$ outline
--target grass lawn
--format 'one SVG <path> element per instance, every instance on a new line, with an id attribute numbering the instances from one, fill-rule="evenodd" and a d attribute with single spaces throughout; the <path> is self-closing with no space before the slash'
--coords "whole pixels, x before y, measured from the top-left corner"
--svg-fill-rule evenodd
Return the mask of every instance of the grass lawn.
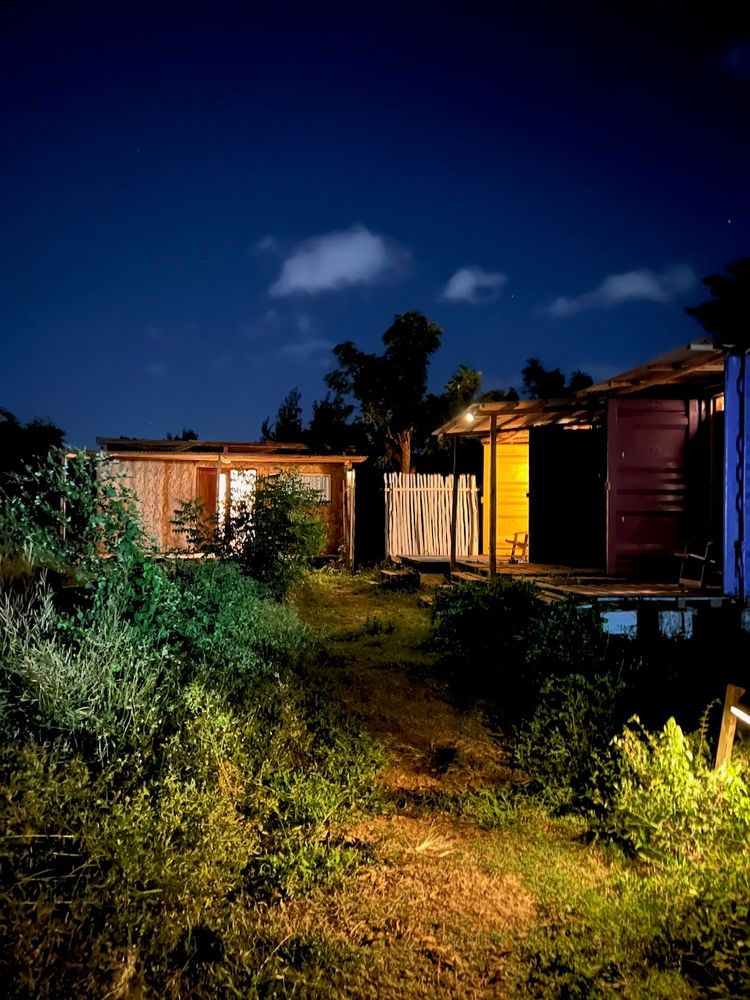
<path id="1" fill-rule="evenodd" d="M 581 821 L 551 818 L 540 806 L 511 793 L 520 776 L 510 773 L 500 737 L 490 730 L 480 705 L 457 705 L 433 668 L 435 660 L 428 647 L 429 617 L 422 593 L 392 592 L 372 585 L 368 577 L 318 573 L 297 590 L 294 603 L 303 619 L 317 632 L 326 650 L 336 689 L 348 711 L 384 747 L 386 763 L 380 774 L 380 807 L 342 833 L 349 842 L 366 845 L 374 860 L 341 887 L 298 900 L 282 914 L 289 934 L 317 933 L 348 970 L 337 989 L 349 997 L 579 997 L 690 998 L 698 995 L 676 969 L 642 964 L 662 906 L 658 885 L 622 857 L 585 843 Z"/>

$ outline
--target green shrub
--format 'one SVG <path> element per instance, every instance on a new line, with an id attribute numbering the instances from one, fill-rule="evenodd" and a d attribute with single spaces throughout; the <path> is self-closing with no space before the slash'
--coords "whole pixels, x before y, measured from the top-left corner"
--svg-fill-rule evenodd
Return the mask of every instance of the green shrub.
<path id="1" fill-rule="evenodd" d="M 116 988 L 118 979 L 129 967 L 133 986 L 152 996 L 254 995 L 257 974 L 283 942 L 263 936 L 263 909 L 278 898 L 298 895 L 345 877 L 368 857 L 355 847 L 342 843 L 336 831 L 348 812 L 371 798 L 377 755 L 342 724 L 337 742 L 317 739 L 316 718 L 307 713 L 306 692 L 287 679 L 267 678 L 240 702 L 227 692 L 210 688 L 210 674 L 205 683 L 196 680 L 174 699 L 171 728 L 149 767 L 126 766 L 118 759 L 102 766 L 49 746 L 8 744 L 0 756 L 0 794 L 5 805 L 0 841 L 0 868 L 6 875 L 0 888 L 0 975 L 17 986 L 18 997 L 100 996 Z M 287 972 L 275 962 L 277 989 L 286 981 L 307 981 L 304 964 Z M 311 952 L 306 962 L 325 961 Z"/>
<path id="2" fill-rule="evenodd" d="M 533 615 L 540 613 L 541 603 L 536 596 L 536 589 L 533 584 L 499 582 L 494 584 L 470 583 L 436 592 L 432 606 L 433 643 L 437 651 L 447 659 L 462 662 L 472 670 L 484 670 L 501 654 L 513 647 L 515 638 L 526 631 Z"/>
<path id="3" fill-rule="evenodd" d="M 619 776 L 605 816 L 593 827 L 597 835 L 613 838 L 651 866 L 645 884 L 630 889 L 652 899 L 661 916 L 646 949 L 646 959 L 655 965 L 675 968 L 715 996 L 732 997 L 746 996 L 750 988 L 750 943 L 747 932 L 750 919 L 750 873 L 747 866 L 747 850 L 750 843 L 750 792 L 742 766 L 728 765 L 719 770 L 711 769 L 702 737 L 686 737 L 672 718 L 658 734 L 644 731 L 635 720 L 614 743 L 619 760 Z"/>
<path id="4" fill-rule="evenodd" d="M 592 609 L 579 609 L 573 601 L 546 603 L 538 599 L 534 584 L 502 581 L 494 584 L 466 584 L 437 594 L 432 609 L 432 643 L 445 665 L 464 690 L 489 698 L 502 722 L 506 724 L 520 721 L 533 711 L 542 684 L 547 676 L 573 673 L 592 675 L 600 669 L 606 643 L 598 616 Z"/>
<path id="5" fill-rule="evenodd" d="M 192 657 L 198 657 L 226 676 L 246 676 L 265 671 L 273 672 L 282 667 L 297 666 L 311 654 L 312 638 L 292 607 L 267 600 L 267 591 L 261 584 L 242 573 L 236 564 L 209 560 L 178 567 L 177 573 L 182 595 L 180 615 L 173 626 L 173 638 Z"/>
<path id="6" fill-rule="evenodd" d="M 712 769 L 707 759 L 707 749 L 698 739 L 685 736 L 674 720 L 670 719 L 660 733 L 651 733 L 642 729 L 636 718 L 614 742 L 618 754 L 620 774 L 614 794 L 608 804 L 607 831 L 624 843 L 638 856 L 663 862 L 671 859 L 698 862 L 745 850 L 750 839 L 750 794 L 742 768 L 730 764 L 719 770 Z"/>
<path id="7" fill-rule="evenodd" d="M 29 600 L 5 594 L 0 597 L 0 690 L 4 704 L 0 724 L 6 739 L 38 735 L 70 747 L 86 747 L 102 760 L 115 751 L 144 751 L 152 744 L 175 686 L 174 666 L 167 650 L 159 652 L 141 640 L 119 617 L 113 608 L 98 616 L 72 645 L 61 640 L 51 593 L 40 588 Z"/>
<path id="8" fill-rule="evenodd" d="M 542 683 L 534 713 L 517 731 L 512 753 L 513 763 L 527 773 L 530 780 L 529 788 L 542 797 L 553 808 L 600 809 L 617 775 L 617 759 L 610 742 L 622 725 L 624 685 L 619 679 L 604 674 L 588 678 L 576 674 L 568 676 L 551 677 Z"/>
<path id="9" fill-rule="evenodd" d="M 194 551 L 217 555 L 221 560 L 235 562 L 246 575 L 263 584 L 274 599 L 281 600 L 310 565 L 313 557 L 320 553 L 325 543 L 326 531 L 319 515 L 320 497 L 317 490 L 304 486 L 299 476 L 292 472 L 279 472 L 257 478 L 252 498 L 234 503 L 230 514 L 223 518 L 207 518 L 200 503 L 186 502 L 175 513 L 174 523 L 178 531 L 184 534 Z"/>
<path id="10" fill-rule="evenodd" d="M 148 558 L 136 520 L 133 498 L 102 462 L 79 456 L 16 479 L 17 492 L 0 500 L 0 531 L 17 580 L 0 593 L 0 798 L 4 805 L 0 834 L 0 974 L 18 997 L 123 996 L 206 997 L 271 995 L 312 981 L 319 997 L 340 977 L 326 962 L 347 957 L 324 938 L 278 940 L 263 930 L 264 906 L 345 876 L 366 856 L 340 841 L 336 826 L 372 797 L 379 754 L 333 706 L 330 688 L 314 667 L 317 647 L 292 608 L 276 603 L 321 537 L 295 484 L 277 479 L 260 489 L 253 512 L 255 533 L 239 550 L 242 559 L 164 563 Z M 34 570 L 42 564 L 57 568 L 45 584 Z M 76 587 L 58 588 L 72 576 Z"/>
<path id="11" fill-rule="evenodd" d="M 77 452 L 68 456 L 64 449 L 52 449 L 44 460 L 8 477 L 4 490 L 0 492 L 0 554 L 4 558 L 24 556 L 38 566 L 48 566 L 78 573 L 99 567 L 103 553 L 126 558 L 145 547 L 145 539 L 138 519 L 136 495 L 123 482 L 124 474 L 105 456 Z"/>

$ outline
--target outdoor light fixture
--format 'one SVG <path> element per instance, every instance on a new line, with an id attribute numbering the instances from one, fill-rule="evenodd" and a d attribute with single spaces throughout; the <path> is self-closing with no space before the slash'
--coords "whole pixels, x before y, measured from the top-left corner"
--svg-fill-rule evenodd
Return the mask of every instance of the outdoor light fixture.
<path id="1" fill-rule="evenodd" d="M 474 413 L 470 410 L 467 410 L 465 416 L 466 421 L 470 423 L 475 421 L 475 417 Z"/>
<path id="2" fill-rule="evenodd" d="M 731 760 L 732 751 L 735 735 L 737 720 L 750 727 L 750 706 L 740 700 L 745 693 L 744 689 L 734 685 L 727 685 L 715 765 L 717 769 Z"/>

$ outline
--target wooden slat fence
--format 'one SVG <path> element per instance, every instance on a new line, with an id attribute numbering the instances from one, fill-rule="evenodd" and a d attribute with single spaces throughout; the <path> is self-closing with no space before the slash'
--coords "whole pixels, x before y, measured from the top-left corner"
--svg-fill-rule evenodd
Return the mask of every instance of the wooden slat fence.
<path id="1" fill-rule="evenodd" d="M 385 513 L 386 555 L 394 561 L 405 555 L 449 556 L 453 477 L 436 474 L 421 474 L 385 473 Z M 456 550 L 459 555 L 474 555 L 478 553 L 478 491 L 474 476 L 463 475 L 459 477 L 457 519 Z"/>

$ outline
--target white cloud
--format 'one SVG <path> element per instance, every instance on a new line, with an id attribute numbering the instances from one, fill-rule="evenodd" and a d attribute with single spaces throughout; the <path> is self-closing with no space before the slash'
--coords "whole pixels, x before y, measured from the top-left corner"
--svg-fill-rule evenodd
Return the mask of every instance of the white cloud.
<path id="1" fill-rule="evenodd" d="M 553 317 L 558 318 L 576 314 L 589 309 L 606 308 L 634 301 L 648 301 L 662 303 L 672 301 L 675 296 L 689 289 L 695 283 L 696 277 L 692 268 L 687 265 L 677 265 L 667 271 L 658 274 L 648 269 L 640 269 L 607 276 L 596 289 L 574 298 L 560 296 L 542 311 Z"/>
<path id="2" fill-rule="evenodd" d="M 310 362 L 314 360 L 320 360 L 320 355 L 326 355 L 326 360 L 331 361 L 329 356 L 334 346 L 333 342 L 318 338 L 308 337 L 300 340 L 291 342 L 281 347 L 279 353 L 295 361 L 304 362 Z"/>
<path id="3" fill-rule="evenodd" d="M 446 301 L 465 302 L 475 304 L 495 299 L 508 280 L 508 276 L 500 272 L 489 272 L 477 266 L 469 266 L 458 269 L 449 280 L 441 294 L 441 298 Z"/>
<path id="4" fill-rule="evenodd" d="M 410 257 L 406 250 L 361 226 L 354 226 L 348 230 L 333 232 L 314 237 L 298 245 L 283 263 L 280 276 L 268 291 L 272 297 L 281 297 L 297 294 L 314 294 L 325 291 L 339 290 L 355 285 L 372 284 L 402 270 Z"/>

